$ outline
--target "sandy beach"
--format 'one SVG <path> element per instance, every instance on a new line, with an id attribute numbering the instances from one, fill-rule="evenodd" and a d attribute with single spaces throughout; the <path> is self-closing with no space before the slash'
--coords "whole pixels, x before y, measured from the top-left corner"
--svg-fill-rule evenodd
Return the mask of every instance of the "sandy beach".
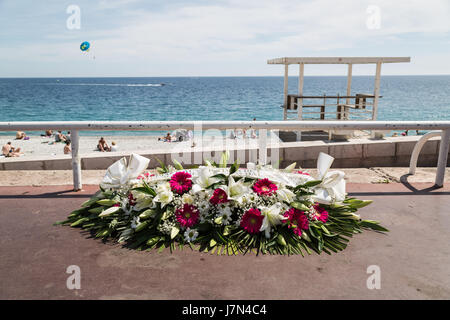
<path id="1" fill-rule="evenodd" d="M 197 146 L 201 144 L 205 147 L 217 147 L 226 145 L 231 145 L 251 147 L 257 147 L 258 139 L 246 138 L 230 139 L 220 135 L 214 136 L 203 136 L 203 139 L 195 138 L 189 141 L 177 142 L 170 142 L 158 141 L 158 136 L 122 136 L 117 135 L 113 136 L 103 136 L 110 147 L 112 141 L 114 141 L 119 151 L 146 151 L 150 150 L 168 152 L 178 150 L 190 150 L 194 141 Z M 13 147 L 18 148 L 20 147 L 23 154 L 20 159 L 37 156 L 57 156 L 64 155 L 64 143 L 55 143 L 54 138 L 50 138 L 37 136 L 30 136 L 30 140 L 16 140 L 14 136 L 0 136 L 0 144 L 2 146 L 11 141 Z M 89 154 L 96 153 L 100 154 L 100 151 L 96 150 L 96 146 L 100 137 L 94 136 L 80 136 L 80 154 Z M 115 152 L 109 152 L 106 154 L 111 154 Z"/>

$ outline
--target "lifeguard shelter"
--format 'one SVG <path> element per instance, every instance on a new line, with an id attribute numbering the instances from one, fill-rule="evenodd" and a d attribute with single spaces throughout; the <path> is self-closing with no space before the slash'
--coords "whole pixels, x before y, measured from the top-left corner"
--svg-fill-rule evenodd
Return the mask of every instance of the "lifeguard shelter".
<path id="1" fill-rule="evenodd" d="M 410 62 L 410 57 L 284 57 L 267 60 L 267 64 L 279 64 L 284 65 L 284 91 L 283 116 L 283 120 L 377 120 L 378 102 L 380 97 L 380 89 L 381 67 L 383 63 L 393 63 Z M 321 96 L 304 95 L 304 69 L 306 64 L 344 64 L 348 65 L 346 93 L 342 95 L 338 94 L 332 95 L 325 94 Z M 352 70 L 354 64 L 375 64 L 376 68 L 373 94 L 363 93 L 351 94 L 352 76 Z M 289 94 L 288 89 L 289 64 L 299 65 L 299 69 L 298 94 Z"/>

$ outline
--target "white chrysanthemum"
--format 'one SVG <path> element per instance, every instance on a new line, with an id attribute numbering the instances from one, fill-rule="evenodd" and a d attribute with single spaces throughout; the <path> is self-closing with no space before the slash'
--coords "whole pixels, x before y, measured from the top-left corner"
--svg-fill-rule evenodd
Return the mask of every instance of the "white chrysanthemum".
<path id="1" fill-rule="evenodd" d="M 198 236 L 199 233 L 198 232 L 196 229 L 193 229 L 187 228 L 185 232 L 184 233 L 184 237 L 185 241 L 190 242 L 194 241 Z"/>
<path id="2" fill-rule="evenodd" d="M 223 207 L 218 210 L 219 211 L 217 215 L 216 216 L 217 218 L 221 217 L 222 219 L 222 223 L 223 225 L 227 225 L 231 222 L 231 218 L 232 212 L 230 208 L 231 207 Z"/>
<path id="3" fill-rule="evenodd" d="M 209 211 L 211 206 L 209 202 L 210 201 L 200 201 L 197 206 L 197 207 L 201 214 L 207 214 Z"/>

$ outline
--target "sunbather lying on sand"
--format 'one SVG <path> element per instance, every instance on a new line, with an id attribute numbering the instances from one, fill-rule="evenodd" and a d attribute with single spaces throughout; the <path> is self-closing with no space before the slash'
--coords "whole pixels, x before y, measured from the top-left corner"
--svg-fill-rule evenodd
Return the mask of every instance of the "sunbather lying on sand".
<path id="1" fill-rule="evenodd" d="M 173 139 L 169 132 L 168 134 L 167 132 L 167 135 L 161 138 L 158 138 L 158 141 L 162 141 L 161 140 L 165 142 L 172 142 L 172 138 Z"/>

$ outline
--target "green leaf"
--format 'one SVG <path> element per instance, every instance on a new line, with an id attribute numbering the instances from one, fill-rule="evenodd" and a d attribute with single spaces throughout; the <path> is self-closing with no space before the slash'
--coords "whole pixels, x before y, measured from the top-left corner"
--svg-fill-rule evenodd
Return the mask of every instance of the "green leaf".
<path id="1" fill-rule="evenodd" d="M 223 152 L 221 156 L 220 165 L 221 168 L 226 168 L 230 155 L 228 150 L 224 152 Z"/>
<path id="2" fill-rule="evenodd" d="M 210 247 L 214 247 L 217 243 L 214 239 L 211 238 L 209 244 Z"/>
<path id="3" fill-rule="evenodd" d="M 146 221 L 145 221 L 137 225 L 137 228 L 136 226 L 135 231 L 136 233 L 142 230 L 148 226 L 149 222 L 149 220 L 148 220 Z"/>
<path id="4" fill-rule="evenodd" d="M 279 234 L 277 238 L 277 243 L 281 245 L 282 246 L 286 246 L 287 244 L 285 240 L 285 239 L 282 234 Z"/>
<path id="5" fill-rule="evenodd" d="M 229 175 L 231 175 L 237 171 L 239 167 L 239 162 L 236 160 L 230 168 L 230 172 Z"/>
<path id="6" fill-rule="evenodd" d="M 70 225 L 71 227 L 75 227 L 80 225 L 84 222 L 89 221 L 89 219 L 87 218 L 82 218 L 80 219 L 79 219 L 75 222 Z"/>
<path id="7" fill-rule="evenodd" d="M 109 207 L 119 202 L 116 201 L 111 199 L 100 199 L 102 200 L 98 200 L 96 203 L 100 205 Z"/>
<path id="8" fill-rule="evenodd" d="M 152 218 L 157 214 L 157 211 L 153 209 L 148 209 L 146 210 L 139 215 L 140 220 L 141 219 L 145 219 Z"/>
<path id="9" fill-rule="evenodd" d="M 84 207 L 89 207 L 96 202 L 102 198 L 96 197 L 95 196 L 86 201 L 80 206 Z"/>
<path id="10" fill-rule="evenodd" d="M 353 200 L 349 202 L 349 206 L 356 209 L 362 208 L 372 203 L 374 201 L 370 200 Z"/>
<path id="11" fill-rule="evenodd" d="M 302 185 L 303 187 L 310 188 L 320 184 L 321 182 L 322 184 L 322 180 L 312 180 L 307 182 Z"/>
<path id="12" fill-rule="evenodd" d="M 164 162 L 162 162 L 159 158 L 155 157 L 156 161 L 157 160 L 161 167 L 159 167 L 158 166 L 157 171 L 162 174 L 164 173 L 168 173 L 169 171 L 165 165 Z"/>
<path id="13" fill-rule="evenodd" d="M 372 229 L 377 231 L 388 232 L 389 232 L 389 230 L 381 226 L 378 222 L 369 220 L 363 220 L 359 222 L 360 226 Z"/>
<path id="14" fill-rule="evenodd" d="M 184 169 L 182 165 L 175 159 L 172 159 L 172 161 L 174 165 L 174 167 L 178 170 L 182 170 Z"/>
<path id="15" fill-rule="evenodd" d="M 327 234 L 330 234 L 329 230 L 323 225 L 320 225 L 321 229 Z"/>
<path id="16" fill-rule="evenodd" d="M 303 203 L 294 201 L 295 202 L 290 203 L 290 204 L 292 207 L 302 211 L 309 211 L 309 207 L 308 207 L 305 205 Z"/>
<path id="17" fill-rule="evenodd" d="M 150 238 L 147 242 L 147 245 L 150 246 L 151 246 L 157 243 L 160 239 L 159 237 L 154 237 Z"/>
<path id="18" fill-rule="evenodd" d="M 88 210 L 89 213 L 98 214 L 99 214 L 103 211 L 104 207 L 101 206 L 99 207 L 92 208 Z"/>

